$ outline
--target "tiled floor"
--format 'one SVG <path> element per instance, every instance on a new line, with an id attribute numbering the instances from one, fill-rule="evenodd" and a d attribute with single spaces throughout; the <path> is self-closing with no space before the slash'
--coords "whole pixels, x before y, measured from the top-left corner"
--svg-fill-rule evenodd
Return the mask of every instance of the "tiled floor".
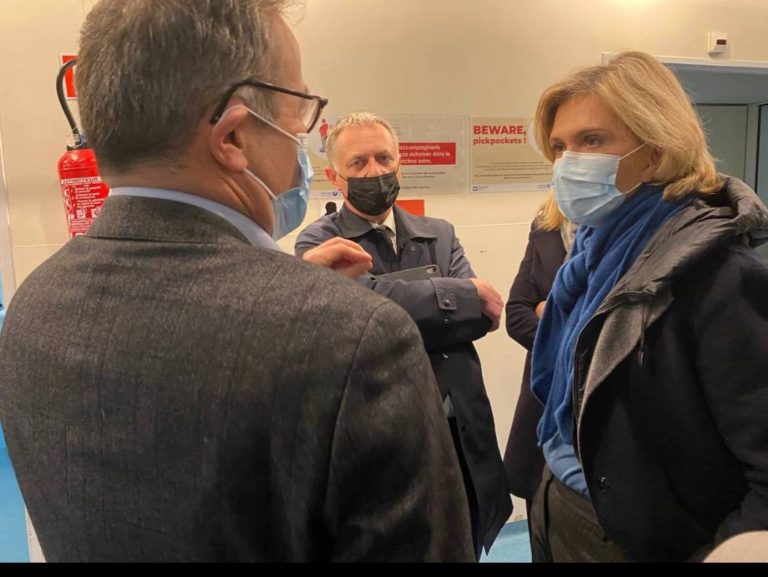
<path id="1" fill-rule="evenodd" d="M 25 562 L 29 560 L 29 556 L 23 503 L 13 471 L 10 464 L 4 442 L 0 434 L 0 562 Z"/>
<path id="2" fill-rule="evenodd" d="M 487 556 L 485 554 L 480 560 L 481 563 L 531 563 L 531 558 L 530 545 L 527 524 L 526 520 L 505 524 Z"/>

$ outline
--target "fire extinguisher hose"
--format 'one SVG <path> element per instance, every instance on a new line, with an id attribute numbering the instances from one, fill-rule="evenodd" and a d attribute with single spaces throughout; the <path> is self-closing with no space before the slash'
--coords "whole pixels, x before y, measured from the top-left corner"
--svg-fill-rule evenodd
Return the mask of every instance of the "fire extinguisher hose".
<path id="1" fill-rule="evenodd" d="M 65 63 L 61 68 L 57 76 L 56 85 L 57 95 L 63 111 L 71 128 L 75 144 L 73 149 L 77 149 L 85 146 L 85 141 L 79 129 L 65 98 L 63 83 L 64 77 L 67 71 L 76 64 L 77 59 L 72 59 Z"/>

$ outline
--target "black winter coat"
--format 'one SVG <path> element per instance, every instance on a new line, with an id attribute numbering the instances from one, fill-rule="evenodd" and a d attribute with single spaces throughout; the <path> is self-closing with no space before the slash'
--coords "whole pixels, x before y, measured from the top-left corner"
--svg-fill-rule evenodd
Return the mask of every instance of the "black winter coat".
<path id="1" fill-rule="evenodd" d="M 608 537 L 634 561 L 678 561 L 698 557 L 730 536 L 743 532 L 768 529 L 768 263 L 750 247 L 768 238 L 768 210 L 743 182 L 731 178 L 726 189 L 705 201 L 699 199 L 663 225 L 582 331 L 575 350 L 574 395 L 577 410 L 576 445 L 595 512 Z"/>
<path id="2" fill-rule="evenodd" d="M 541 480 L 544 460 L 541 448 L 537 444 L 536 429 L 544 407 L 533 394 L 530 387 L 531 351 L 539 320 L 535 312 L 536 306 L 547 299 L 557 271 L 563 263 L 566 253 L 560 230 L 549 231 L 538 228 L 533 222 L 525 254 L 511 288 L 506 306 L 506 326 L 509 336 L 528 350 L 519 394 L 504 456 L 504 463 L 510 493 L 531 502 Z"/>

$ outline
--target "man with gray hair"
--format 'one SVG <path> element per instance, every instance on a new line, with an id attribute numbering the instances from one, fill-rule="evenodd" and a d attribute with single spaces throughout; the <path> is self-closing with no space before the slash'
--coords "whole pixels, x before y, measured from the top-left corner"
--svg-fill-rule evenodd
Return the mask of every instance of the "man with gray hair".
<path id="1" fill-rule="evenodd" d="M 82 33 L 77 75 L 83 124 L 112 192 L 86 236 L 75 238 L 28 277 L 11 303 L 0 343 L 0 413 L 12 462 L 45 556 L 50 561 L 462 561 L 473 559 L 461 472 L 442 413 L 441 399 L 415 325 L 399 307 L 323 267 L 356 277 L 370 268 L 372 260 L 354 243 L 337 238 L 304 255 L 305 262 L 280 252 L 275 241 L 303 221 L 311 176 L 305 142 L 327 101 L 309 93 L 302 79 L 299 47 L 281 15 L 285 1 L 269 0 L 101 0 L 88 15 Z"/>
<path id="2" fill-rule="evenodd" d="M 479 557 L 483 545 L 488 550 L 511 512 L 511 504 L 495 432 L 493 416 L 484 385 L 480 361 L 472 342 L 498 327 L 502 305 L 502 298 L 489 282 L 476 277 L 451 224 L 441 219 L 413 216 L 394 205 L 400 189 L 400 160 L 397 134 L 389 122 L 373 113 L 359 112 L 344 116 L 332 129 L 327 141 L 328 160 L 327 177 L 345 198 L 341 211 L 322 217 L 300 233 L 295 246 L 296 255 L 305 256 L 332 239 L 357 242 L 374 258 L 371 272 L 357 277 L 360 284 L 396 302 L 406 310 L 418 325 L 443 397 L 444 406 L 463 473 L 472 523 L 474 546 Z"/>

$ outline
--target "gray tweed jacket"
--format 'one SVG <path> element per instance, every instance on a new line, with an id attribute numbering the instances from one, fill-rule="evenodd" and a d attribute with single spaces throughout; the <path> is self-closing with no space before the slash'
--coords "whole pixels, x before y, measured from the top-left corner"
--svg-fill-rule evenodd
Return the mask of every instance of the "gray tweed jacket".
<path id="1" fill-rule="evenodd" d="M 198 208 L 166 200 L 117 197 L 108 199 L 87 236 L 73 240 L 29 276 L 12 299 L 0 341 L 0 415 L 21 489 L 48 561 L 445 561 L 474 559 L 462 480 L 434 378 L 416 326 L 404 311 L 386 299 L 335 274 L 285 254 L 253 247 L 227 221 Z"/>

